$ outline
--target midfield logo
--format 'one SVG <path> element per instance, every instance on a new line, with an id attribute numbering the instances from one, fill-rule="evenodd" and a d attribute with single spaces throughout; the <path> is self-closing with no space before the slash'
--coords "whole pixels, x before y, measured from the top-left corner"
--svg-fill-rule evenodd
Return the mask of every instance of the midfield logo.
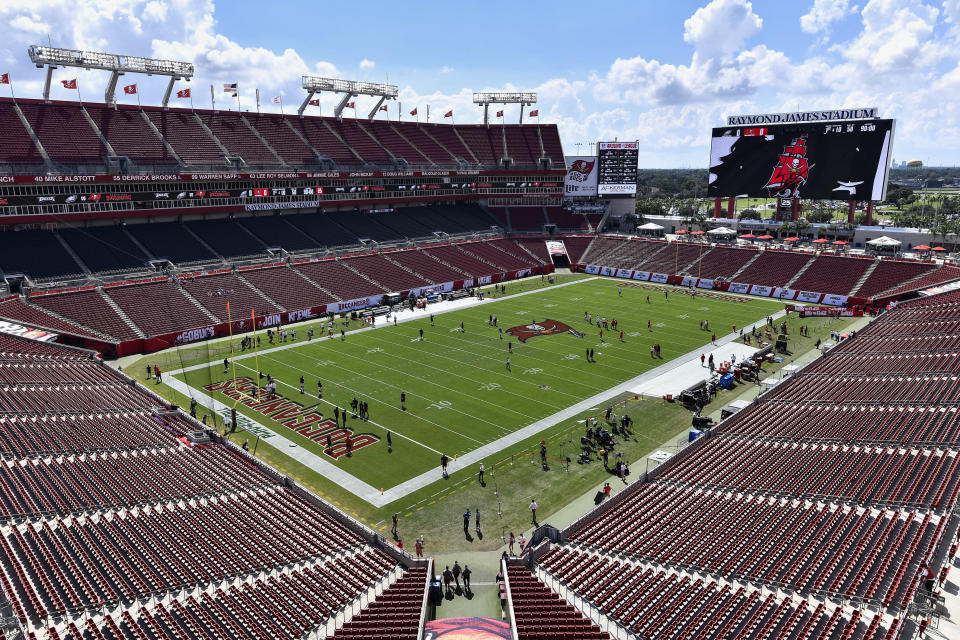
<path id="1" fill-rule="evenodd" d="M 506 332 L 518 338 L 520 342 L 525 342 L 529 338 L 544 335 L 554 335 L 568 333 L 579 338 L 585 337 L 584 333 L 579 332 L 562 322 L 546 318 L 543 322 L 513 327 Z"/>

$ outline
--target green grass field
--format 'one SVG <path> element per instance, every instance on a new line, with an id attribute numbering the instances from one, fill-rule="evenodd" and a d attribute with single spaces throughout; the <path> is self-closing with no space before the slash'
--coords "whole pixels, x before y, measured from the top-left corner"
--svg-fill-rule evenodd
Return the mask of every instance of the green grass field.
<path id="1" fill-rule="evenodd" d="M 389 488 L 437 466 L 442 452 L 453 458 L 462 455 L 642 373 L 709 341 L 710 334 L 699 329 L 699 319 L 709 319 L 717 334 L 729 333 L 731 325 L 745 326 L 783 307 L 778 303 L 754 299 L 717 299 L 705 293 L 694 297 L 674 288 L 668 300 L 661 289 L 621 287 L 614 280 L 588 280 L 485 303 L 473 308 L 437 315 L 431 327 L 429 310 L 416 320 L 341 336 L 316 338 L 308 344 L 303 326 L 293 348 L 271 349 L 265 342 L 258 355 L 236 356 L 236 376 L 257 379 L 257 369 L 278 379 L 278 394 L 331 417 L 335 407 L 346 408 L 354 397 L 369 404 L 369 421 L 350 418 L 347 425 L 355 441 L 371 443 L 335 460 L 324 446 L 242 405 L 239 410 L 319 455 L 373 486 Z M 234 366 L 225 374 L 219 356 L 210 366 L 177 376 L 195 389 L 234 377 Z M 535 336 L 522 343 L 509 329 L 549 319 L 565 323 L 584 337 L 567 332 Z M 605 330 L 602 343 L 599 329 L 584 320 L 584 312 L 618 319 L 625 341 L 619 342 L 619 332 Z M 660 343 L 663 360 L 650 357 L 650 345 Z M 588 364 L 584 351 L 593 347 L 596 361 Z M 325 386 L 322 401 L 316 398 L 317 380 Z M 300 375 L 305 376 L 305 395 L 298 391 Z M 392 437 L 393 453 L 385 446 L 388 429 Z M 232 399 L 215 390 L 217 398 L 232 405 Z M 406 411 L 400 407 L 400 392 L 406 392 Z M 499 328 L 489 325 L 489 316 L 497 315 Z"/>
<path id="2" fill-rule="evenodd" d="M 380 438 L 377 443 L 330 462 L 373 485 L 381 478 L 387 488 L 439 465 L 438 449 L 458 455 L 531 423 L 708 342 L 710 335 L 699 330 L 699 319 L 709 318 L 718 335 L 783 308 L 779 302 L 745 298 L 743 303 L 689 294 L 669 286 L 670 300 L 664 300 L 663 289 L 624 288 L 620 298 L 617 280 L 562 276 L 560 285 L 544 285 L 538 278 L 507 284 L 507 294 L 477 307 L 437 315 L 431 329 L 428 311 L 416 320 L 366 331 L 306 343 L 302 324 L 293 347 L 260 354 L 261 369 L 279 377 L 278 393 L 306 405 L 315 405 L 316 378 L 324 380 L 324 415 L 332 413 L 332 402 L 346 406 L 354 395 L 370 403 L 370 422 L 349 419 L 348 428 Z M 617 444 L 627 460 L 639 460 L 690 427 L 690 413 L 680 405 L 619 395 L 602 406 L 593 406 L 484 458 L 488 475 L 486 487 L 478 485 L 475 465 L 459 469 L 378 509 L 279 449 L 261 443 L 255 455 L 387 536 L 391 514 L 398 512 L 407 546 L 415 535 L 426 535 L 428 552 L 465 549 L 492 550 L 500 546 L 500 532 L 529 528 L 528 501 L 535 496 L 542 507 L 541 523 L 576 498 L 610 477 L 599 463 L 564 467 L 560 458 L 576 454 L 585 416 L 601 414 L 604 406 L 630 398 L 624 409 L 634 418 L 634 432 Z M 213 363 L 183 376 L 194 389 L 224 380 L 222 360 L 230 347 L 224 339 L 148 356 L 128 366 L 128 373 L 142 371 L 145 363 L 158 363 L 167 371 L 202 363 Z M 488 326 L 488 316 L 496 313 L 503 329 L 546 318 L 558 320 L 587 335 L 582 339 L 569 334 L 536 336 L 523 345 L 513 339 L 512 372 L 505 371 L 507 333 L 501 343 L 498 329 Z M 811 349 L 815 340 L 845 326 L 845 320 L 814 318 L 803 321 L 811 330 L 810 338 L 793 337 L 791 348 L 796 356 Z M 625 341 L 599 343 L 598 330 L 582 321 L 584 311 L 618 318 L 625 331 Z M 239 411 L 323 457 L 323 447 L 240 404 Z M 485 536 L 462 537 L 459 517 L 466 508 L 483 508 Z M 551 467 L 545 474 L 534 461 L 540 440 L 546 440 Z M 189 398 L 165 385 L 151 387 L 184 407 Z M 228 436 L 233 442 L 257 444 L 255 435 L 242 429 Z M 726 404 L 742 391 L 723 391 L 707 410 Z M 237 358 L 238 375 L 250 375 L 255 358 Z M 660 342 L 666 360 L 651 360 L 649 344 Z M 309 398 L 301 398 L 296 387 L 303 370 Z M 587 364 L 582 355 L 589 346 L 595 348 L 597 363 Z M 407 412 L 399 410 L 399 387 L 407 392 Z M 388 453 L 384 439 L 387 428 L 393 432 L 393 453 Z M 442 399 L 452 403 L 445 409 L 427 407 Z M 466 332 L 454 331 L 463 320 Z M 416 340 L 422 327 L 426 340 Z M 491 382 L 501 387 L 481 389 Z"/>

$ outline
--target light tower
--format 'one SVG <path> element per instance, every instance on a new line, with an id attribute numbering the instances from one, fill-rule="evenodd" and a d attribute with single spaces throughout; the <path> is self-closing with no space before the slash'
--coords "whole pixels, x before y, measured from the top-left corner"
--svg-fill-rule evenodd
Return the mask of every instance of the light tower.
<path id="1" fill-rule="evenodd" d="M 484 107 L 484 124 L 489 125 L 489 104 L 521 104 L 520 117 L 521 125 L 523 121 L 523 112 L 526 107 L 536 104 L 537 100 L 537 94 L 533 92 L 517 92 L 511 93 L 491 92 L 473 93 L 473 102 L 478 105 Z"/>
<path id="2" fill-rule="evenodd" d="M 67 49 L 38 45 L 31 45 L 28 50 L 30 58 L 37 68 L 47 67 L 43 96 L 45 101 L 49 101 L 52 72 L 56 67 L 77 67 L 85 69 L 99 69 L 111 72 L 104 96 L 106 104 L 113 103 L 118 77 L 127 73 L 170 76 L 161 105 L 167 107 L 175 81 L 182 79 L 189 81 L 194 76 L 194 65 L 187 62 Z"/>
<path id="3" fill-rule="evenodd" d="M 395 100 L 398 96 L 397 86 L 388 84 L 354 81 L 311 76 L 302 76 L 302 88 L 308 93 L 297 112 L 301 116 L 316 93 L 326 91 L 344 95 L 334 110 L 334 115 L 339 118 L 348 101 L 360 95 L 366 95 L 380 97 L 368 116 L 368 120 L 372 120 L 385 99 Z"/>

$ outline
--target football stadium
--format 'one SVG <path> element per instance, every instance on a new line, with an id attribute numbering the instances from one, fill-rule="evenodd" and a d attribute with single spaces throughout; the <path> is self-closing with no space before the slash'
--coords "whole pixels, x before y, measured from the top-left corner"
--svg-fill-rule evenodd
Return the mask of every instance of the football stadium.
<path id="1" fill-rule="evenodd" d="M 911 196 L 939 227 L 900 227 L 884 221 L 903 206 L 893 153 L 910 153 L 911 116 L 848 103 L 811 111 L 747 113 L 731 98 L 697 134 L 702 155 L 692 194 L 656 211 L 647 205 L 672 187 L 641 175 L 641 166 L 659 150 L 631 127 L 582 142 L 539 90 L 469 92 L 470 114 L 434 98 L 434 109 L 399 84 L 308 72 L 274 98 L 240 82 L 210 83 L 217 57 L 148 43 L 121 54 L 103 46 L 66 48 L 38 38 L 2 60 L 28 69 L 29 78 L 0 73 L 0 640 L 322 639 L 415 640 L 891 639 L 960 638 L 957 553 L 960 540 L 960 243 L 946 230 L 949 184 Z M 713 0 L 684 22 L 688 41 L 723 7 L 755 11 L 743 0 Z M 142 8 L 144 25 L 168 10 L 153 2 Z M 14 6 L 14 25 L 41 19 Z M 838 217 L 813 221 L 825 205 Z"/>

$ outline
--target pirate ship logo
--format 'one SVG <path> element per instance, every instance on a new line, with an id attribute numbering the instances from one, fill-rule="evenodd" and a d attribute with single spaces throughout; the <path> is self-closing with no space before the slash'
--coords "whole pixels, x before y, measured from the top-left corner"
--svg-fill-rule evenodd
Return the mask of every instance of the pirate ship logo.
<path id="1" fill-rule="evenodd" d="M 806 140 L 804 136 L 793 140 L 791 144 L 785 146 L 783 151 L 779 156 L 771 176 L 763 188 L 767 189 L 770 197 L 791 198 L 799 196 L 799 190 L 808 181 L 808 172 L 811 167 L 808 163 L 806 156 Z"/>
<path id="2" fill-rule="evenodd" d="M 578 182 L 584 182 L 587 180 L 595 165 L 595 161 L 588 161 L 580 159 L 573 162 L 568 173 L 568 179 Z"/>
<path id="3" fill-rule="evenodd" d="M 532 337 L 547 335 L 554 335 L 568 333 L 576 337 L 581 338 L 585 337 L 584 333 L 577 331 L 564 323 L 551 319 L 547 319 L 539 323 L 535 322 L 530 324 L 517 326 L 508 329 L 507 333 L 516 337 L 521 343 Z"/>

